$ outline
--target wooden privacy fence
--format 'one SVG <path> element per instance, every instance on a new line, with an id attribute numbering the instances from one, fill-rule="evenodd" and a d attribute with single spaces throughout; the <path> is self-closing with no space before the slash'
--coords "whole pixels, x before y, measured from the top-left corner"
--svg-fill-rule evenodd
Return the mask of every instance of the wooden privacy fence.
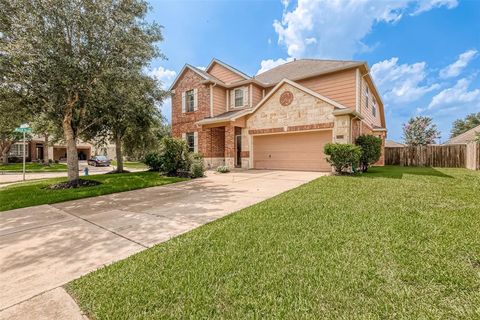
<path id="1" fill-rule="evenodd" d="M 415 166 L 436 167 L 443 167 L 466 168 L 476 170 L 480 169 L 480 144 L 476 143 L 472 143 L 468 144 L 444 145 L 438 145 L 410 147 L 385 147 L 385 164 L 390 165 Z"/>

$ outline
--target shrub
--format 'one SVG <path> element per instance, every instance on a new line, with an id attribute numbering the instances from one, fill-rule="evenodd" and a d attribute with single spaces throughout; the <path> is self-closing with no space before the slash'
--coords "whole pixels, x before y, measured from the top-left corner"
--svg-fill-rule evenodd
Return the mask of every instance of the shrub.
<path id="1" fill-rule="evenodd" d="M 145 160 L 145 164 L 153 171 L 160 171 L 168 175 L 173 176 L 178 175 L 178 171 L 189 172 L 192 157 L 189 156 L 186 142 L 180 139 L 168 137 L 161 139 L 159 151 L 152 152 L 146 155 Z"/>
<path id="2" fill-rule="evenodd" d="M 328 156 L 326 160 L 334 167 L 336 172 L 341 173 L 345 170 L 349 168 L 354 168 L 359 162 L 362 152 L 360 147 L 350 144 L 329 143 L 324 146 L 324 153 Z"/>
<path id="3" fill-rule="evenodd" d="M 230 171 L 228 167 L 226 166 L 221 166 L 217 167 L 216 171 L 220 173 L 228 173 Z"/>
<path id="4" fill-rule="evenodd" d="M 149 167 L 151 171 L 160 171 L 161 169 L 161 154 L 158 152 L 149 152 L 145 157 L 145 164 Z"/>
<path id="5" fill-rule="evenodd" d="M 203 158 L 200 154 L 196 153 L 191 153 L 189 154 L 190 160 L 189 159 L 190 165 L 190 170 L 189 170 L 191 179 L 192 178 L 197 178 L 202 177 L 204 176 L 205 168 Z"/>
<path id="6" fill-rule="evenodd" d="M 360 167 L 363 172 L 367 172 L 369 166 L 376 162 L 380 159 L 381 153 L 382 139 L 378 137 L 371 135 L 360 135 L 356 140 L 356 145 L 360 146 L 362 153 L 360 160 Z"/>
<path id="7" fill-rule="evenodd" d="M 176 175 L 178 170 L 189 170 L 189 161 L 188 150 L 187 145 L 185 141 L 181 139 L 169 137 L 164 137 L 161 141 L 160 149 L 161 161 L 161 171 L 165 172 L 168 175 Z"/>

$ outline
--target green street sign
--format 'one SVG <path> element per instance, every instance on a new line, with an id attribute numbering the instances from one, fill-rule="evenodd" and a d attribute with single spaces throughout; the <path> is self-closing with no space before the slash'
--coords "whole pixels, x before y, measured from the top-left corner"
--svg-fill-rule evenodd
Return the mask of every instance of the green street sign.
<path id="1" fill-rule="evenodd" d="M 32 130 L 29 126 L 24 124 L 22 125 L 14 130 L 16 132 L 26 133 L 27 132 L 31 132 Z"/>

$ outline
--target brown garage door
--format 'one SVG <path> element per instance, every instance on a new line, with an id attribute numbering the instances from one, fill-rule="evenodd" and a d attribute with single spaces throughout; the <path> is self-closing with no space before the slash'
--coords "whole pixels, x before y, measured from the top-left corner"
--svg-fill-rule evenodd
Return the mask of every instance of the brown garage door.
<path id="1" fill-rule="evenodd" d="M 332 140 L 332 131 L 319 131 L 315 132 L 279 134 L 258 136 L 254 136 L 253 141 L 253 155 L 254 167 L 257 169 L 273 169 L 294 170 L 317 171 L 330 171 L 331 167 L 325 159 L 323 151 L 324 145 Z"/>

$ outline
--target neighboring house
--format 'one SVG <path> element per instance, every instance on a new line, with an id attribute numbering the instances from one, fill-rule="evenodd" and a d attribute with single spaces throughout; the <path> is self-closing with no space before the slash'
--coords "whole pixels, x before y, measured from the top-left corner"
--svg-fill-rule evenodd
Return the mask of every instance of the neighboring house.
<path id="1" fill-rule="evenodd" d="M 383 104 L 365 62 L 303 59 L 284 64 L 252 77 L 214 58 L 204 71 L 187 64 L 182 69 L 170 88 L 172 95 L 172 135 L 186 140 L 190 150 L 203 154 L 206 163 L 210 168 L 222 165 L 245 168 L 330 171 L 331 167 L 324 158 L 323 147 L 327 142 L 352 143 L 361 134 L 374 134 L 385 140 L 386 130 Z M 383 156 L 377 164 L 382 166 L 384 162 Z"/>
<path id="2" fill-rule="evenodd" d="M 480 135 L 480 125 L 467 131 L 446 141 L 444 144 L 465 144 L 476 140 L 477 135 Z"/>
<path id="3" fill-rule="evenodd" d="M 50 141 L 48 148 L 45 144 L 45 139 L 37 136 L 35 136 L 26 142 L 26 157 L 27 161 L 44 160 L 44 152 L 48 152 L 48 158 L 55 161 L 66 161 L 66 145 L 62 143 L 51 143 Z M 106 145 L 97 145 L 79 140 L 77 143 L 77 149 L 79 160 L 86 160 L 95 155 L 104 155 L 111 159 L 116 159 L 115 146 L 111 144 Z M 20 160 L 23 156 L 23 142 L 19 141 L 12 145 L 9 154 L 9 158 L 12 160 Z"/>
<path id="4" fill-rule="evenodd" d="M 405 147 L 405 144 L 400 143 L 392 140 L 385 140 L 385 147 Z"/>
<path id="5" fill-rule="evenodd" d="M 66 161 L 66 145 L 59 143 L 49 143 L 49 147 L 45 145 L 45 139 L 37 136 L 35 136 L 26 142 L 26 157 L 27 161 L 43 160 L 45 152 L 48 152 L 48 158 L 57 161 Z M 87 160 L 91 156 L 93 145 L 82 141 L 78 141 L 77 148 L 79 160 Z M 9 158 L 23 158 L 23 142 L 19 141 L 12 145 L 9 154 Z"/>

